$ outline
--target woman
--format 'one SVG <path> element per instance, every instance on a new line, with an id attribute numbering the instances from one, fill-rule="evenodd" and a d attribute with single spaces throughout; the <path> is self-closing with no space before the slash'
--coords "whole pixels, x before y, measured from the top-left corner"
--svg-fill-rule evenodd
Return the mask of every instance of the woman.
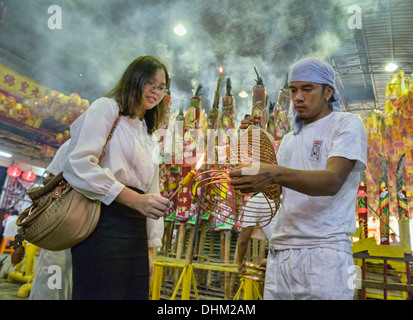
<path id="1" fill-rule="evenodd" d="M 64 166 L 63 175 L 74 188 L 89 198 L 100 200 L 102 204 L 100 220 L 94 232 L 82 243 L 72 248 L 73 282 L 72 299 L 137 299 L 141 300 L 148 299 L 149 288 L 148 245 L 146 227 L 148 217 L 148 229 L 163 234 L 163 218 L 170 202 L 159 194 L 159 184 L 158 163 L 152 157 L 154 146 L 151 135 L 161 124 L 166 111 L 164 100 L 165 88 L 169 78 L 166 66 L 155 57 L 145 56 L 138 58 L 129 65 L 118 83 L 107 96 L 96 100 L 70 127 L 71 138 L 68 148 L 68 156 Z M 118 115 L 120 120 L 106 148 L 99 167 L 98 160 L 105 142 Z"/>

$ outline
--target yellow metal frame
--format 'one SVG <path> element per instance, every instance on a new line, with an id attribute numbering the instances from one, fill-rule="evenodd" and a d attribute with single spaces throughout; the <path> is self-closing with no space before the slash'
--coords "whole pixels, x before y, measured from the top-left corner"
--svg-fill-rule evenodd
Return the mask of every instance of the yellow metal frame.
<path id="1" fill-rule="evenodd" d="M 199 300 L 198 292 L 195 278 L 194 269 L 210 270 L 212 271 L 238 273 L 237 265 L 233 264 L 229 264 L 200 262 L 195 262 L 189 264 L 187 260 L 177 259 L 173 259 L 165 257 L 154 259 L 154 272 L 151 285 L 151 289 L 152 293 L 151 298 L 153 300 L 159 300 L 162 283 L 163 273 L 163 268 L 168 267 L 183 268 L 182 272 L 173 292 L 171 300 L 175 300 L 182 284 L 181 300 L 190 300 L 191 286 L 192 285 L 196 299 Z M 241 296 L 241 292 L 244 291 L 243 298 L 245 300 L 253 300 L 262 299 L 260 292 L 260 287 L 263 280 L 261 276 L 263 272 L 248 266 L 246 275 L 242 275 L 240 288 L 235 296 L 237 299 Z"/>
<path id="2" fill-rule="evenodd" d="M 382 268 L 384 261 L 387 261 L 388 266 L 387 275 L 398 274 L 400 277 L 400 283 L 389 280 L 388 279 L 387 284 L 391 284 L 400 285 L 400 288 L 390 289 L 386 289 L 388 290 L 386 298 L 388 300 L 408 300 L 408 291 L 404 290 L 402 285 L 408 286 L 407 281 L 406 264 L 408 260 L 403 261 L 403 258 L 383 257 L 371 257 L 366 253 L 363 255 L 367 256 L 364 258 L 362 253 L 355 253 L 354 264 L 362 268 L 362 263 L 363 257 L 366 264 L 370 262 L 373 265 L 378 265 L 378 271 Z M 376 280 L 366 279 L 365 290 L 365 297 L 368 298 L 382 300 L 384 299 L 384 294 L 376 293 L 369 292 L 369 289 L 376 288 L 379 290 L 384 290 L 385 283 L 380 280 Z M 401 296 L 393 296 L 390 291 L 396 291 L 401 292 Z M 377 283 L 384 287 L 380 289 L 377 288 Z M 375 282 L 375 286 L 371 286 L 371 282 Z M 383 276 L 383 273 L 378 272 L 378 274 Z"/>
<path id="3" fill-rule="evenodd" d="M 199 300 L 198 290 L 197 289 L 195 277 L 192 264 L 188 264 L 183 270 L 177 284 L 175 289 L 171 298 L 171 300 L 175 300 L 177 294 L 179 290 L 179 288 L 182 282 L 182 287 L 181 300 L 190 300 L 191 285 L 191 281 L 192 282 L 196 299 L 197 300 Z"/>
<path id="4" fill-rule="evenodd" d="M 265 279 L 256 277 L 250 276 L 245 276 L 241 278 L 241 284 L 239 289 L 235 295 L 233 300 L 240 300 L 241 295 L 243 298 L 243 300 L 261 300 L 263 299 L 261 293 L 263 288 L 262 284 L 264 280 Z"/>

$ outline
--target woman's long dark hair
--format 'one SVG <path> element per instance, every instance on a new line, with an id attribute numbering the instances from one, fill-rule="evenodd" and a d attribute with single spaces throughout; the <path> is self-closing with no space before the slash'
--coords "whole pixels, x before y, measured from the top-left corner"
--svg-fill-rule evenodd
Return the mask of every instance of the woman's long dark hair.
<path id="1" fill-rule="evenodd" d="M 135 118 L 140 114 L 143 98 L 142 94 L 145 84 L 154 77 L 158 69 L 163 69 L 165 73 L 166 82 L 169 82 L 169 75 L 166 67 L 158 58 L 151 56 L 143 56 L 135 59 L 127 68 L 115 87 L 105 96 L 114 99 L 119 104 L 120 110 L 120 114 Z M 146 111 L 144 117 L 148 129 L 148 133 L 151 134 L 162 125 L 163 120 L 166 115 L 167 107 L 164 99 L 162 99 L 158 105 L 151 109 Z"/>

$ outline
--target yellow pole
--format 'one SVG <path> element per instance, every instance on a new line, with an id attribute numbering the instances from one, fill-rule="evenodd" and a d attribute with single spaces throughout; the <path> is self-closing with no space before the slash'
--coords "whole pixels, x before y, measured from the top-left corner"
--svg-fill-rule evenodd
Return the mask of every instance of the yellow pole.
<path id="1" fill-rule="evenodd" d="M 178 292 L 180 286 L 182 282 L 186 272 L 186 267 L 185 267 L 182 272 L 180 277 L 179 278 L 178 282 L 172 295 L 171 300 L 175 300 L 175 298 Z"/>
<path id="2" fill-rule="evenodd" d="M 170 300 L 175 300 L 177 294 L 180 286 L 182 282 L 182 285 L 181 300 L 190 300 L 191 285 L 191 281 L 194 288 L 194 291 L 196 299 L 199 300 L 198 292 L 196 284 L 194 272 L 192 264 L 187 264 L 184 268 L 176 286 L 172 296 Z"/>
<path id="3" fill-rule="evenodd" d="M 34 268 L 35 262 L 35 255 L 37 248 L 36 246 L 32 244 L 27 244 L 25 250 L 26 254 L 26 258 L 18 264 L 16 265 L 15 270 L 8 275 L 6 281 L 9 282 L 17 281 L 22 282 L 29 282 L 29 280 L 33 278 L 31 276 L 34 274 L 35 270 L 35 266 Z M 20 270 L 23 268 L 23 271 Z"/>
<path id="4" fill-rule="evenodd" d="M 253 280 L 251 279 L 245 278 L 244 281 L 245 281 L 244 286 L 244 293 L 243 300 L 256 300 L 254 299 L 253 286 Z"/>
<path id="5" fill-rule="evenodd" d="M 199 300 L 199 297 L 196 283 L 195 276 L 193 269 L 193 266 L 191 265 L 192 270 L 191 274 L 192 272 L 192 282 L 193 286 L 196 299 L 197 300 Z"/>
<path id="6" fill-rule="evenodd" d="M 190 265 L 186 266 L 185 271 L 185 275 L 184 273 L 183 278 L 182 291 L 181 300 L 190 300 L 191 280 L 192 280 L 193 266 L 191 263 Z"/>
<path id="7" fill-rule="evenodd" d="M 27 276 L 35 272 L 34 271 L 35 255 L 38 247 L 32 244 L 28 244 L 30 245 L 26 246 L 26 259 L 24 268 L 24 272 Z"/>
<path id="8" fill-rule="evenodd" d="M 263 286 L 262 287 L 262 282 L 255 281 L 253 282 L 254 292 L 254 300 L 262 300 L 262 296 L 261 293 Z"/>
<path id="9" fill-rule="evenodd" d="M 163 267 L 158 265 L 155 265 L 154 268 L 153 280 L 152 287 L 152 300 L 159 300 L 160 298 L 160 292 L 161 288 L 163 271 Z"/>
<path id="10" fill-rule="evenodd" d="M 234 300 L 238 300 L 240 296 L 242 291 L 245 284 L 245 283 L 244 279 L 241 279 L 241 283 L 239 288 L 233 299 Z"/>

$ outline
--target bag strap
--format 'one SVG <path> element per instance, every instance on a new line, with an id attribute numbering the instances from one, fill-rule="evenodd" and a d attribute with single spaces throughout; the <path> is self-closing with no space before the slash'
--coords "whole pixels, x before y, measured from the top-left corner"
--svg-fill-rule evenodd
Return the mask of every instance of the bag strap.
<path id="1" fill-rule="evenodd" d="M 31 195 L 29 189 L 27 192 L 30 198 L 37 197 L 46 193 L 53 189 L 55 189 L 50 196 L 49 202 L 40 210 L 30 217 L 30 218 L 23 222 L 24 219 L 30 216 L 31 211 L 33 208 L 33 204 L 21 213 L 16 223 L 18 226 L 23 227 L 35 219 L 39 216 L 50 206 L 53 201 L 61 196 L 63 188 L 60 181 L 64 181 L 63 174 L 61 171 L 60 173 L 52 178 L 52 180 L 43 187 L 38 188 L 34 188 L 35 195 Z M 105 153 L 105 149 L 108 142 L 112 137 L 114 131 L 118 124 L 120 119 L 120 115 L 118 115 L 114 123 L 103 147 L 102 152 L 99 158 L 99 165 L 101 160 Z"/>
<path id="2" fill-rule="evenodd" d="M 106 146 L 110 139 L 111 139 L 115 129 L 117 126 L 120 119 L 120 115 L 118 115 L 112 127 L 110 132 L 102 149 L 102 152 L 99 158 L 98 164 L 100 165 L 102 159 L 105 154 L 105 152 Z"/>

